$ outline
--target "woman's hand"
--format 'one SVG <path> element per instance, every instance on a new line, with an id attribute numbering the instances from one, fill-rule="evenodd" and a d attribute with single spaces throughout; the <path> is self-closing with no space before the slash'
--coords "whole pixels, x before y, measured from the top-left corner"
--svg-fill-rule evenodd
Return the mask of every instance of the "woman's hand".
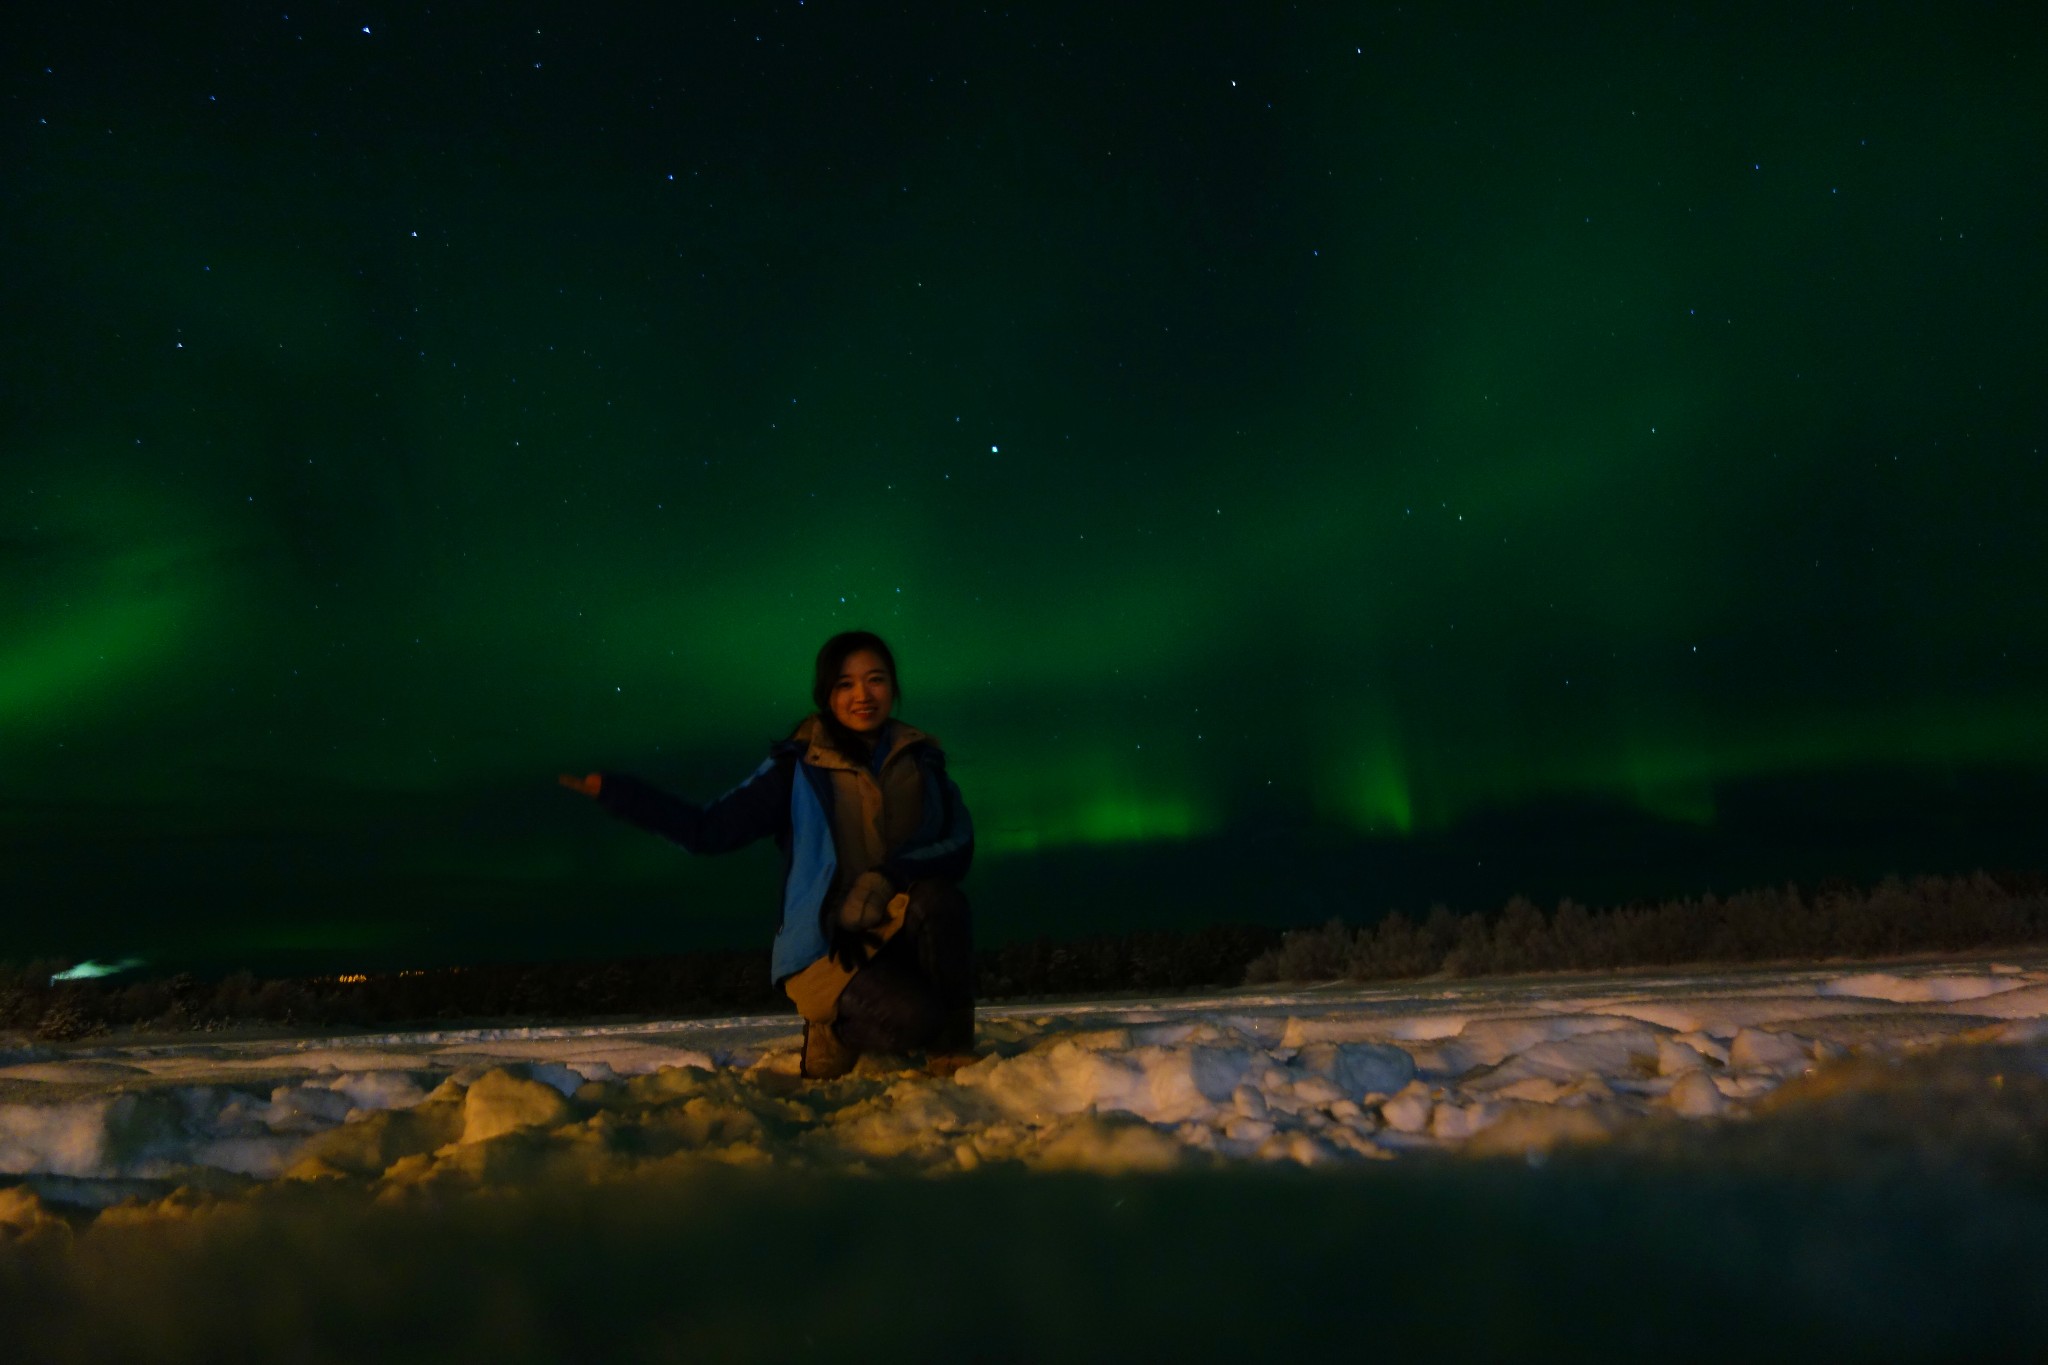
<path id="1" fill-rule="evenodd" d="M 600 794 L 602 786 L 602 774 L 593 772 L 581 777 L 568 774 L 558 774 L 558 781 L 560 785 L 592 798 L 597 798 Z"/>

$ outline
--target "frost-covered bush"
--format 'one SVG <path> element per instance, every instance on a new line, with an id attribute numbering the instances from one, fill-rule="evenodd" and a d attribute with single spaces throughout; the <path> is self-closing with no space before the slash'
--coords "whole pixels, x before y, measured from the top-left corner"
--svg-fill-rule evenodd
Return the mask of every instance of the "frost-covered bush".
<path id="1" fill-rule="evenodd" d="M 94 1036 L 107 1031 L 106 1021 L 77 1000 L 65 999 L 53 1004 L 44 1014 L 35 1029 L 35 1036 L 42 1041 L 66 1041 Z"/>
<path id="2" fill-rule="evenodd" d="M 1352 963 L 1359 935 L 1338 919 L 1332 919 L 1319 928 L 1290 931 L 1283 935 L 1279 946 L 1255 959 L 1246 968 L 1245 980 L 1250 983 L 1328 979 L 1346 975 Z"/>

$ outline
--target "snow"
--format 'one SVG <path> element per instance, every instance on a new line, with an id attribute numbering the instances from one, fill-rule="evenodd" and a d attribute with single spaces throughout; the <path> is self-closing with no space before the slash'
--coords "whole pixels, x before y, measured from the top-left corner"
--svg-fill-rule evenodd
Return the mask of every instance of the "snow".
<path id="1" fill-rule="evenodd" d="M 575 1112 L 557 1089 L 539 1079 L 521 1078 L 501 1069 L 486 1073 L 466 1089 L 463 1101 L 463 1131 L 459 1142 L 464 1145 L 481 1142 L 524 1128 L 553 1128 L 565 1124 Z"/>
<path id="2" fill-rule="evenodd" d="M 1820 992 L 1826 995 L 1849 996 L 1899 1003 L 1936 1001 L 1943 1002 L 1978 1000 L 2024 987 L 2028 982 L 2016 971 L 1995 971 L 1989 974 L 1947 973 L 1917 977 L 1903 977 L 1887 973 L 1870 973 L 1841 978 L 1824 984 Z"/>
<path id="3" fill-rule="evenodd" d="M 280 1181 L 356 1182 L 381 1197 L 420 1187 L 473 1187 L 561 1174 L 594 1181 L 679 1164 L 938 1173 L 991 1167 L 1118 1172 L 1238 1165 L 1354 1166 L 1431 1152 L 1538 1156 L 1557 1144 L 1603 1140 L 1634 1125 L 1740 1119 L 1779 1088 L 1844 1059 L 2041 1039 L 2048 1024 L 2048 960 L 1982 966 L 1935 962 L 1847 968 L 1508 980 L 1218 995 L 1195 999 L 983 1008 L 976 1061 L 942 1080 L 901 1059 L 865 1058 L 852 1077 L 824 1085 L 798 1079 L 795 1019 L 738 1018 L 576 1028 L 500 1028 L 264 1041 L 206 1040 L 20 1048 L 0 1056 L 0 1170 L 51 1202 L 89 1207 L 193 1184 L 224 1190 Z"/>

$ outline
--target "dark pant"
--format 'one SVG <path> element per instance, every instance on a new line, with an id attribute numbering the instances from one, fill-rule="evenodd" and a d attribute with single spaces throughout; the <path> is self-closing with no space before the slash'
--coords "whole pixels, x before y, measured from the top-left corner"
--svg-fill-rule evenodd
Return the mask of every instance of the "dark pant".
<path id="1" fill-rule="evenodd" d="M 972 1043 L 974 983 L 971 913 L 967 899 L 954 883 L 939 880 L 924 880 L 911 885 L 903 927 L 851 978 L 838 1000 L 833 1032 L 843 1045 L 859 1052 L 968 1051 Z"/>

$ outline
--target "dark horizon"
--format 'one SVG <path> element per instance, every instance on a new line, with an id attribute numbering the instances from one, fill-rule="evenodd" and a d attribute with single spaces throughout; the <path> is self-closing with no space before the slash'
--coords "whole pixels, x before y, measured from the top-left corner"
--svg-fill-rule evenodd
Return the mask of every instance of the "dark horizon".
<path id="1" fill-rule="evenodd" d="M 1417 918 L 1436 903 L 1461 913 L 1495 911 L 1517 894 L 1548 910 L 1565 898 L 1595 909 L 1781 886 L 1871 885 L 1883 877 L 2043 872 L 2048 783 L 2028 770 L 1933 775 L 1896 770 L 1730 788 L 1715 823 L 1662 821 L 1620 802 L 1556 800 L 1482 816 L 1441 834 L 1369 840 L 1341 827 L 1280 819 L 1221 839 L 1194 839 L 1162 849 L 1127 843 L 985 859 L 969 882 L 984 943 L 1242 923 L 1283 930 L 1339 919 L 1366 926 L 1397 910 Z M 141 835 L 124 818 L 97 840 L 42 847 L 27 904 L 66 906 L 66 915 L 20 922 L 4 960 L 141 958 L 148 975 L 177 970 L 293 975 L 550 960 L 591 960 L 763 946 L 776 916 L 777 856 L 768 844 L 720 859 L 699 859 L 655 841 L 659 863 L 640 864 L 637 831 L 594 817 L 578 849 L 585 875 L 525 879 L 406 872 L 404 862 L 457 835 L 464 818 L 453 814 L 443 831 L 397 819 L 361 840 L 381 852 L 353 871 L 334 867 L 328 840 L 305 831 Z M 596 816 L 565 795 L 533 791 L 490 802 L 493 818 L 542 831 L 566 804 L 572 816 Z M 226 886 L 211 880 L 224 861 L 246 870 Z M 87 937 L 67 917 L 95 926 Z M 1275 878 L 1274 858 L 1292 871 Z"/>

